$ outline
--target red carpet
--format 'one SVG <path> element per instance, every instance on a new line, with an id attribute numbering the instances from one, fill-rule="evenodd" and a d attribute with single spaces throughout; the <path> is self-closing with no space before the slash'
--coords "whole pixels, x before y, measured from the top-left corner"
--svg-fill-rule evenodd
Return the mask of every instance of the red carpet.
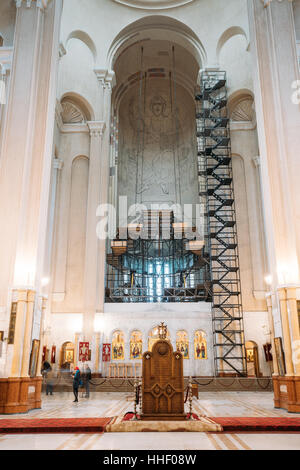
<path id="1" fill-rule="evenodd" d="M 111 420 L 111 418 L 71 418 L 65 419 L 0 419 L 0 434 L 15 434 L 24 433 L 26 434 L 37 433 L 102 433 L 106 431 L 106 426 Z M 300 432 L 300 418 L 277 418 L 263 417 L 259 418 L 251 417 L 210 417 L 210 419 L 223 426 L 223 432 L 293 432 Z M 124 416 L 123 421 L 132 419 L 134 413 L 129 413 Z"/>
<path id="2" fill-rule="evenodd" d="M 221 425 L 223 428 L 224 432 L 236 432 L 240 431 L 245 432 L 300 432 L 300 418 L 268 417 L 210 417 L 210 419 Z"/>
<path id="3" fill-rule="evenodd" d="M 0 434 L 39 433 L 104 433 L 106 425 L 110 422 L 111 418 L 75 418 L 67 419 L 61 418 L 63 419 L 0 419 Z"/>

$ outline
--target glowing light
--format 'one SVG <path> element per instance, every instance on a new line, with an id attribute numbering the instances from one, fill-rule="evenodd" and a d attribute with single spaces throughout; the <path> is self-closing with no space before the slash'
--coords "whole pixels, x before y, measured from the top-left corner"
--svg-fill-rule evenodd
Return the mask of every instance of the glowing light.
<path id="1" fill-rule="evenodd" d="M 267 285 L 271 285 L 272 283 L 272 276 L 269 274 L 265 276 L 265 281 Z"/>
<path id="2" fill-rule="evenodd" d="M 50 278 L 48 277 L 44 277 L 43 279 L 42 277 L 41 284 L 43 287 L 44 287 L 48 285 L 50 281 Z"/>

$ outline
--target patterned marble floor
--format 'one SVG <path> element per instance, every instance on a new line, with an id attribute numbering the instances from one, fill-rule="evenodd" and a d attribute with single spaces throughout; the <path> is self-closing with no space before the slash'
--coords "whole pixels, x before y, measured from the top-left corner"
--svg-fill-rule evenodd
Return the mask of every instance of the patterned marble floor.
<path id="1" fill-rule="evenodd" d="M 133 393 L 96 393 L 91 393 L 90 399 L 82 398 L 80 392 L 79 403 L 73 403 L 74 398 L 72 393 L 56 393 L 52 396 L 47 396 L 43 393 L 41 410 L 33 410 L 27 414 L 16 415 L 21 418 L 55 418 L 102 417 L 111 417 L 126 413 L 128 411 L 133 411 Z M 295 417 L 300 415 L 289 413 L 282 409 L 275 409 L 273 405 L 273 392 L 209 392 L 199 394 L 199 399 L 193 398 L 193 410 L 198 414 L 203 414 L 207 416 L 222 417 L 230 416 L 261 417 Z M 15 419 L 15 415 L 0 415 L 0 418 Z M 186 412 L 189 408 L 186 404 Z"/>
<path id="2" fill-rule="evenodd" d="M 279 449 L 300 450 L 300 434 L 222 434 L 200 433 L 121 433 L 106 433 L 102 434 L 76 434 L 0 435 L 0 450 L 20 450 L 24 449 L 55 450 L 178 450 L 248 450 Z M 73 395 L 69 393 L 57 393 L 52 396 L 43 396 L 42 410 L 34 410 L 27 414 L 17 416 L 20 418 L 45 418 L 96 417 L 115 416 L 133 410 L 133 394 L 127 393 L 92 393 L 90 399 L 80 398 L 79 403 L 73 403 Z M 194 412 L 212 416 L 278 417 L 282 416 L 289 417 L 300 416 L 273 407 L 273 393 L 265 392 L 211 392 L 200 394 L 199 399 L 193 401 Z M 8 416 L 0 415 L 0 418 L 14 419 L 16 416 Z"/>

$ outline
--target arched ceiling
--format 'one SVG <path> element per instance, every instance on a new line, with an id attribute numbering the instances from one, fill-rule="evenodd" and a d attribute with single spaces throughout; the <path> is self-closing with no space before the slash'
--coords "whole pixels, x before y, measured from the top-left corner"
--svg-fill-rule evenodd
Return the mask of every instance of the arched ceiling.
<path id="1" fill-rule="evenodd" d="M 192 2 L 195 0 L 112 0 L 118 3 L 120 3 L 130 7 L 142 9 L 152 9 L 156 10 L 161 9 L 166 9 L 173 8 L 187 4 Z"/>
<path id="2" fill-rule="evenodd" d="M 184 47 L 166 40 L 151 40 L 149 37 L 148 40 L 137 42 L 122 52 L 115 63 L 115 69 L 117 85 L 115 91 L 118 99 L 132 86 L 139 82 L 141 77 L 147 75 L 147 80 L 153 78 L 159 78 L 163 80 L 170 80 L 170 78 L 183 86 L 192 93 L 197 81 L 199 66 L 195 58 Z"/>

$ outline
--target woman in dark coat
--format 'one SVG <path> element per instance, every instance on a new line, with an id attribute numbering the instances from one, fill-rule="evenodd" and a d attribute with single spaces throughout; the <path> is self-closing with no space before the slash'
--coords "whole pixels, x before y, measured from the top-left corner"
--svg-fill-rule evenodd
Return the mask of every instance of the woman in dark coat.
<path id="1" fill-rule="evenodd" d="M 78 392 L 79 386 L 80 386 L 82 382 L 81 381 L 81 376 L 80 371 L 78 367 L 76 367 L 75 370 L 75 372 L 73 376 L 73 391 L 75 398 L 74 402 L 78 402 Z"/>

